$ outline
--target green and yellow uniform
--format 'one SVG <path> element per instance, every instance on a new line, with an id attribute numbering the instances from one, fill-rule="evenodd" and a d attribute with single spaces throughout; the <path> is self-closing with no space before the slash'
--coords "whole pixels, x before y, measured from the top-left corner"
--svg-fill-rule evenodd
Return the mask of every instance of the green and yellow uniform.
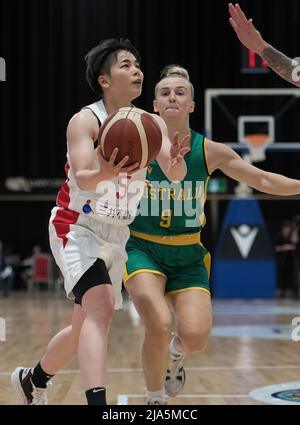
<path id="1" fill-rule="evenodd" d="M 185 156 L 187 167 L 187 173 L 185 178 L 182 182 L 170 183 L 156 161 L 152 162 L 148 168 L 146 177 L 150 184 L 146 189 L 141 201 L 138 214 L 134 221 L 130 226 L 131 235 L 126 247 L 128 258 L 125 269 L 125 286 L 128 279 L 139 273 L 148 272 L 164 276 L 167 280 L 166 293 L 170 294 L 196 288 L 209 292 L 210 255 L 201 243 L 200 238 L 201 229 L 205 223 L 204 206 L 206 198 L 206 192 L 209 176 L 206 162 L 205 147 L 205 137 L 191 130 L 191 150 Z"/>

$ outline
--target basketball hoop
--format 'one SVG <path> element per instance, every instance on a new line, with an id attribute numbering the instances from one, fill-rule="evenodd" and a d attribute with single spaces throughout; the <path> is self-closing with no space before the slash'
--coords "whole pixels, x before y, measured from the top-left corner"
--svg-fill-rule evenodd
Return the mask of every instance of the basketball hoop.
<path id="1" fill-rule="evenodd" d="M 241 138 L 241 142 L 247 145 L 249 150 L 249 154 L 243 155 L 243 159 L 247 162 L 251 164 L 254 162 L 264 161 L 266 156 L 265 153 L 267 146 L 273 142 L 273 140 L 271 136 L 267 134 L 258 134 L 246 134 Z M 252 193 L 252 189 L 248 187 L 246 183 L 240 182 L 235 189 L 237 196 L 242 198 L 246 198 Z"/>
<path id="2" fill-rule="evenodd" d="M 271 142 L 272 144 L 272 138 L 267 134 L 245 134 L 242 140 L 242 142 L 246 144 L 249 150 L 251 163 L 252 162 L 257 162 L 264 161 L 266 156 L 265 153 L 267 147 Z"/>

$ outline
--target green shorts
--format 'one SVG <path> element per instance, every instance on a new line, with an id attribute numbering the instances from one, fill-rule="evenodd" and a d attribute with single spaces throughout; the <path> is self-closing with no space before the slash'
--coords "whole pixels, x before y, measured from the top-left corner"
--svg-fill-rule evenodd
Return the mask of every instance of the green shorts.
<path id="1" fill-rule="evenodd" d="M 209 286 L 210 262 L 210 254 L 200 242 L 195 244 L 184 246 L 162 244 L 135 237 L 131 235 L 126 247 L 128 258 L 125 268 L 125 274 L 124 279 L 125 287 L 127 281 L 136 274 L 144 272 L 148 272 L 164 276 L 167 280 L 166 285 L 166 293 L 171 294 L 193 289 L 203 290 L 210 293 Z"/>

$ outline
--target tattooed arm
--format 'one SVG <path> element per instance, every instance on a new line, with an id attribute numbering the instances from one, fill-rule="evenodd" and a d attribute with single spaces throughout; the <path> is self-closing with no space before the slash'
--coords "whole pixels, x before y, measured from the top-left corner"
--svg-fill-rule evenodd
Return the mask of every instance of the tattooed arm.
<path id="1" fill-rule="evenodd" d="M 293 60 L 283 54 L 270 45 L 265 48 L 262 52 L 261 56 L 276 73 L 287 81 L 296 86 L 300 88 L 300 62 L 294 59 Z"/>
<path id="2" fill-rule="evenodd" d="M 286 56 L 264 41 L 259 31 L 255 28 L 251 19 L 248 20 L 238 4 L 234 6 L 230 2 L 229 7 L 230 16 L 229 20 L 239 39 L 246 47 L 261 56 L 276 73 L 295 86 L 300 87 L 300 64 L 299 60 L 293 60 Z"/>

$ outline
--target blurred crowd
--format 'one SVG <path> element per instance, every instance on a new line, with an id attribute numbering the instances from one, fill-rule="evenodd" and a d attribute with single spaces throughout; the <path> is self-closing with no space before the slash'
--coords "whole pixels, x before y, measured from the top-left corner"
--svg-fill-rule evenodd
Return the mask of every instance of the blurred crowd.
<path id="1" fill-rule="evenodd" d="M 280 298 L 299 298 L 299 283 L 300 261 L 300 216 L 297 216 L 292 219 L 283 221 L 279 232 L 276 236 L 274 242 L 274 246 L 277 264 L 277 296 Z"/>

